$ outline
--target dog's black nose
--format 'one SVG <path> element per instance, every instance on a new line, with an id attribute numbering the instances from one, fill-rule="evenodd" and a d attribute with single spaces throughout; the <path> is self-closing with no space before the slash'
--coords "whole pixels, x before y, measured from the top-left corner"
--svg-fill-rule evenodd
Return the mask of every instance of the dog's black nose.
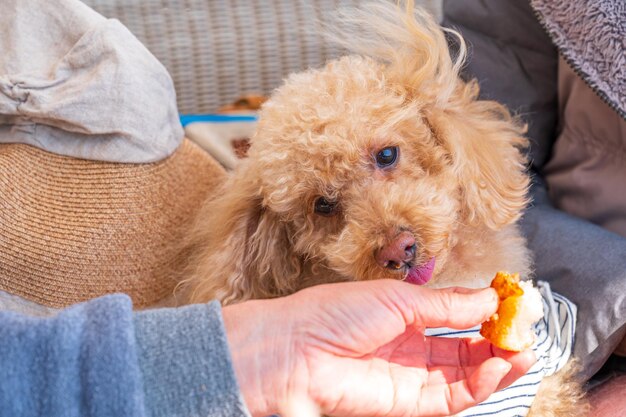
<path id="1" fill-rule="evenodd" d="M 382 247 L 375 255 L 377 263 L 382 267 L 389 269 L 396 270 L 401 268 L 406 264 L 411 262 L 415 259 L 416 253 L 416 241 L 414 237 L 410 232 L 404 231 L 399 234 L 390 242 Z"/>

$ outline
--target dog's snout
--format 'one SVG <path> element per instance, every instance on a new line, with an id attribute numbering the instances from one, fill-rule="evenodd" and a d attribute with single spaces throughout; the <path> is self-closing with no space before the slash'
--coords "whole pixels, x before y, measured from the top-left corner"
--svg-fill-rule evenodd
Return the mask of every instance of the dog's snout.
<path id="1" fill-rule="evenodd" d="M 396 236 L 389 242 L 377 251 L 375 255 L 376 261 L 380 266 L 389 269 L 396 270 L 401 268 L 407 264 L 412 262 L 416 255 L 416 241 L 413 235 L 409 232 L 403 231 Z"/>

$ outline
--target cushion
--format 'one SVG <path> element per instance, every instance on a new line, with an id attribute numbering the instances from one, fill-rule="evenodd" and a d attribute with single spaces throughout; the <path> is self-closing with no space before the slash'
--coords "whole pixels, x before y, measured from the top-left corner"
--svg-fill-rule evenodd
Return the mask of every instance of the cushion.
<path id="1" fill-rule="evenodd" d="M 240 160 L 246 155 L 250 140 L 257 126 L 257 119 L 255 111 L 247 114 L 227 115 L 222 114 L 190 115 L 181 117 L 185 130 L 186 136 L 199 145 L 227 169 L 234 169 Z"/>
<path id="2" fill-rule="evenodd" d="M 544 173 L 552 201 L 556 207 L 576 216 L 586 219 L 607 229 L 626 237 L 626 192 L 614 192 L 621 189 L 626 191 L 626 120 L 604 102 L 574 71 L 563 59 L 559 61 L 559 102 L 562 124 L 550 161 L 545 166 Z"/>
<path id="3" fill-rule="evenodd" d="M 444 16 L 443 25 L 459 30 L 469 45 L 470 57 L 464 71 L 466 78 L 477 78 L 481 88 L 481 98 L 495 100 L 506 105 L 512 112 L 520 116 L 528 125 L 528 135 L 531 141 L 530 155 L 533 165 L 540 169 L 548 158 L 553 143 L 557 120 L 557 51 L 535 17 L 529 4 L 523 1 L 480 0 L 444 1 Z"/>

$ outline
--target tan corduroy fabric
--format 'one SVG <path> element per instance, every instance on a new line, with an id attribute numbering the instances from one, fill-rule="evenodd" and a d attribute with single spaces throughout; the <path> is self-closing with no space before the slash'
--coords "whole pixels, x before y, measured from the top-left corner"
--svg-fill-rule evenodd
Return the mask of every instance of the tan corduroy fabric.
<path id="1" fill-rule="evenodd" d="M 222 167 L 196 145 L 186 140 L 174 154 L 161 162 L 148 164 L 124 164 L 88 161 L 52 154 L 24 144 L 0 145 L 0 289 L 52 307 L 61 307 L 108 293 L 121 292 L 129 294 L 137 307 L 149 306 L 171 294 L 176 283 L 169 272 L 177 268 L 176 242 L 183 236 L 202 202 L 225 175 Z"/>

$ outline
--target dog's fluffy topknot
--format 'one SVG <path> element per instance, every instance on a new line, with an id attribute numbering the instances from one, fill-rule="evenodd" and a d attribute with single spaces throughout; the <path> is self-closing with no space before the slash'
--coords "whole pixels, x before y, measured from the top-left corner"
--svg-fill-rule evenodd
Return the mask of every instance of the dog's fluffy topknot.
<path id="1" fill-rule="evenodd" d="M 395 5 L 391 2 L 365 2 L 357 8 L 349 7 L 338 9 L 333 24 L 324 26 L 326 39 L 346 49 L 350 53 L 369 57 L 386 64 L 386 75 L 391 79 L 408 88 L 419 88 L 422 95 L 426 90 L 435 93 L 433 98 L 442 105 L 448 102 L 453 93 L 459 73 L 465 61 L 467 48 L 464 40 L 459 33 L 451 29 L 440 27 L 428 12 L 420 8 L 416 8 L 413 0 L 407 0 Z M 446 35 L 455 43 L 455 57 L 451 56 L 446 39 Z"/>

